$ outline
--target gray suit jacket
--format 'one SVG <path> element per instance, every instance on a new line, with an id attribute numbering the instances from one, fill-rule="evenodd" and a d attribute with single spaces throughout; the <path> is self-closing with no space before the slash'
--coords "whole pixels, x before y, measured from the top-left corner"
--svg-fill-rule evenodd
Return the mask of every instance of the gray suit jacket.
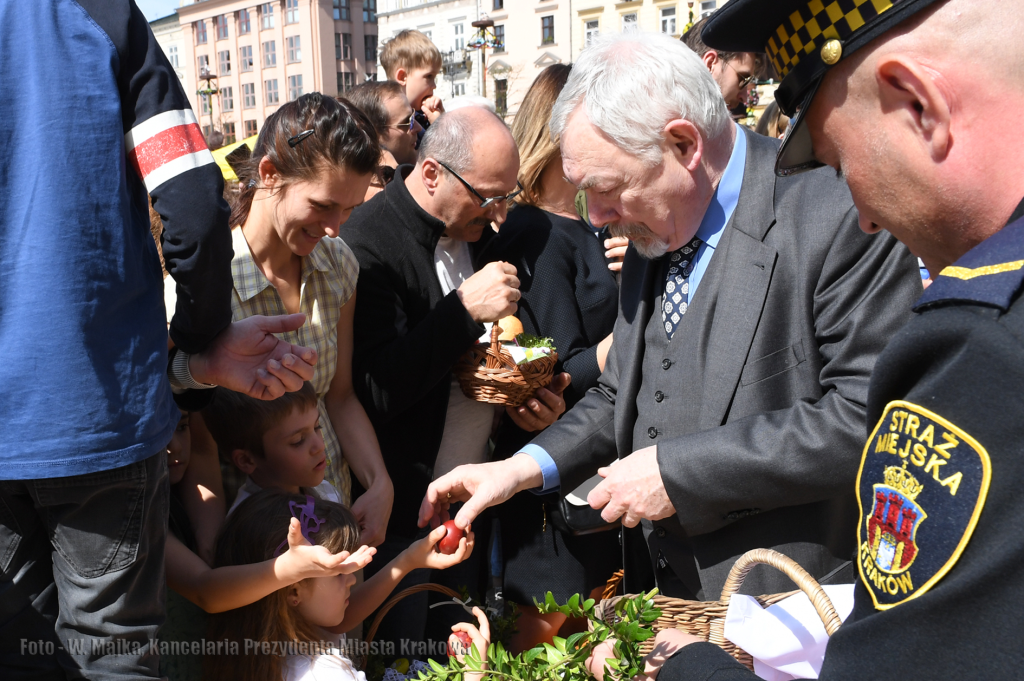
<path id="1" fill-rule="evenodd" d="M 772 172 L 779 142 L 747 132 L 747 156 L 740 199 L 687 315 L 684 341 L 699 353 L 699 383 L 689 386 L 685 433 L 658 441 L 659 470 L 678 515 L 646 526 L 648 548 L 624 541 L 626 553 L 650 550 L 651 559 L 663 557 L 676 575 L 699 575 L 699 597 L 717 600 L 729 568 L 738 556 L 751 548 L 772 547 L 796 559 L 815 577 L 843 574 L 843 565 L 853 557 L 857 517 L 854 484 L 866 431 L 865 412 L 870 372 L 887 341 L 910 317 L 910 306 L 922 289 L 915 258 L 889 234 L 863 234 L 846 184 L 828 168 L 784 179 Z M 646 329 L 662 286 L 661 263 L 642 260 L 631 248 L 623 267 L 619 311 L 607 365 L 598 385 L 558 422 L 534 439 L 557 463 L 563 492 L 568 492 L 594 474 L 599 466 L 651 444 L 634 440 L 641 391 Z M 766 567 L 757 567 L 745 580 L 744 593 L 770 593 L 795 588 L 788 579 Z"/>

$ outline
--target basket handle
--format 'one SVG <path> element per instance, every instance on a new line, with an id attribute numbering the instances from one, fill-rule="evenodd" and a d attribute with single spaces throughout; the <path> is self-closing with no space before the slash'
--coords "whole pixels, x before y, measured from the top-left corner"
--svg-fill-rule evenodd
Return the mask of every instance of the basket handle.
<path id="1" fill-rule="evenodd" d="M 497 369 L 502 367 L 502 363 L 500 360 L 500 345 L 499 336 L 503 331 L 496 320 L 492 325 L 491 330 L 491 344 L 490 349 L 487 353 L 486 368 L 491 369 Z"/>
<path id="2" fill-rule="evenodd" d="M 726 610 L 732 597 L 739 589 L 748 573 L 756 564 L 764 564 L 772 566 L 786 574 L 808 597 L 822 621 L 829 637 L 843 624 L 825 591 L 816 580 L 791 558 L 771 549 L 753 549 L 742 555 L 733 566 L 722 590 L 721 601 Z M 725 616 L 711 621 L 708 641 L 722 647 L 726 642 L 724 635 Z"/>
<path id="3" fill-rule="evenodd" d="M 461 594 L 445 586 L 433 583 L 424 583 L 409 587 L 396 594 L 383 605 L 373 620 L 365 638 L 366 643 L 372 642 L 383 619 L 388 612 L 401 600 L 410 595 L 424 591 L 435 591 L 449 596 L 454 599 L 459 599 Z"/>

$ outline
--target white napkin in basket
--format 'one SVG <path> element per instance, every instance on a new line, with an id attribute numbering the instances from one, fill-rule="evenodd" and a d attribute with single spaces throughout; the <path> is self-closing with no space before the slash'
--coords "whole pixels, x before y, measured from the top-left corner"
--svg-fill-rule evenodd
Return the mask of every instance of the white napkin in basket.
<path id="1" fill-rule="evenodd" d="M 763 609 L 753 597 L 735 594 L 731 599 L 725 622 L 725 638 L 754 656 L 754 672 L 765 681 L 788 681 L 792 679 L 818 679 L 828 638 L 824 626 L 807 596 L 801 592 Z M 840 618 L 844 621 L 852 611 L 854 584 L 823 586 Z"/>

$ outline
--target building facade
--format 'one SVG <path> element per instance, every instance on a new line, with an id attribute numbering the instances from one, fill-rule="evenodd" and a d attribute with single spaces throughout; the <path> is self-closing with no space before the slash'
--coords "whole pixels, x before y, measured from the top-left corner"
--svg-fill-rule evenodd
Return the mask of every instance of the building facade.
<path id="1" fill-rule="evenodd" d="M 181 63 L 185 89 L 207 139 L 214 130 L 223 132 L 225 145 L 256 134 L 266 120 L 281 104 L 313 91 L 335 96 L 364 81 L 376 79 L 377 25 L 375 0 L 278 0 L 260 3 L 249 0 L 204 0 L 179 7 L 177 14 L 181 32 Z"/>
<path id="2" fill-rule="evenodd" d="M 184 35 L 176 12 L 168 16 L 150 22 L 150 26 L 158 43 L 163 50 L 183 86 L 185 85 L 184 52 Z M 186 88 L 186 93 L 189 97 L 190 103 L 195 107 L 195 93 L 189 93 Z"/>
<path id="3" fill-rule="evenodd" d="M 628 30 L 657 31 L 679 37 L 690 23 L 716 10 L 729 0 L 625 0 L 617 2 L 606 0 L 380 0 L 380 37 L 381 43 L 404 29 L 417 29 L 430 36 L 444 57 L 443 77 L 438 79 L 438 93 L 444 99 L 461 95 L 486 95 L 509 120 L 516 112 L 531 83 L 542 70 L 551 64 L 570 63 L 596 35 Z M 487 37 L 497 46 L 485 50 L 471 49 L 479 30 L 468 25 L 481 19 L 493 21 Z"/>

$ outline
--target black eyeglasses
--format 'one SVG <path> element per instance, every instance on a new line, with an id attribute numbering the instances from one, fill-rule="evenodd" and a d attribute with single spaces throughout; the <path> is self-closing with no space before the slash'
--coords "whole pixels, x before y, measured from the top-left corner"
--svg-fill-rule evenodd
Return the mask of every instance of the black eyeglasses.
<path id="1" fill-rule="evenodd" d="M 738 85 L 739 89 L 743 89 L 752 83 L 755 79 L 755 75 L 751 75 L 743 76 L 739 73 L 735 67 L 733 67 L 729 61 L 725 61 L 724 64 L 734 71 L 739 79 Z"/>
<path id="2" fill-rule="evenodd" d="M 481 200 L 480 208 L 485 209 L 500 201 L 508 201 L 519 195 L 524 189 L 520 182 L 517 181 L 518 189 L 506 195 L 488 198 L 483 196 L 469 183 L 447 165 L 443 162 L 437 161 L 437 163 L 453 175 L 468 189 L 477 197 Z"/>

